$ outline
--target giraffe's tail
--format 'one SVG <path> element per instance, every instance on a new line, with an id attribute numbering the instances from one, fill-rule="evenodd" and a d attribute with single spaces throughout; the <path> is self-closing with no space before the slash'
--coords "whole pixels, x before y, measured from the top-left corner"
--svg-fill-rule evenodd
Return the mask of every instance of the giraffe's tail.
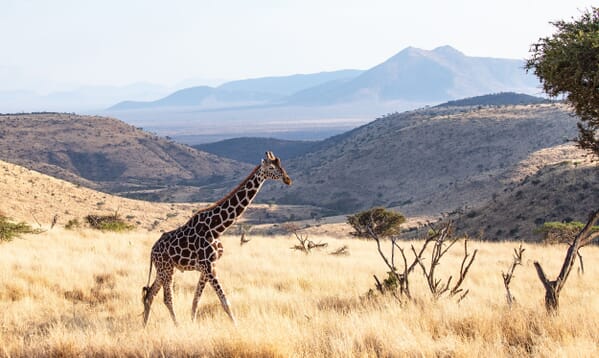
<path id="1" fill-rule="evenodd" d="M 153 263 L 152 258 L 150 258 L 150 266 L 148 278 L 147 285 L 142 288 L 142 300 L 144 303 L 145 305 L 147 298 L 147 297 L 150 291 L 150 283 L 152 271 Z"/>

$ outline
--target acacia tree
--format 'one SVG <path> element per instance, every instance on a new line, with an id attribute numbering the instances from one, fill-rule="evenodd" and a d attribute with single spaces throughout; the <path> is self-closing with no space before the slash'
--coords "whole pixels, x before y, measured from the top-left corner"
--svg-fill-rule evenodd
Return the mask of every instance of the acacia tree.
<path id="1" fill-rule="evenodd" d="M 378 236 L 383 237 L 387 237 L 395 235 L 399 233 L 401 224 L 405 222 L 405 217 L 400 213 L 387 210 L 381 207 L 376 207 L 347 217 L 347 221 L 355 231 L 350 234 L 359 237 L 371 237 L 370 230 Z"/>
<path id="2" fill-rule="evenodd" d="M 564 95 L 566 102 L 572 105 L 575 113 L 579 116 L 580 120 L 578 124 L 579 134 L 576 141 L 580 147 L 591 151 L 595 156 L 599 157 L 599 8 L 591 7 L 591 9 L 584 11 L 579 19 L 574 19 L 570 22 L 561 20 L 550 23 L 555 26 L 556 31 L 552 36 L 540 38 L 537 43 L 532 44 L 530 51 L 532 56 L 527 60 L 525 67 L 527 71 L 533 71 L 539 78 L 542 84 L 544 92 L 553 97 Z"/>

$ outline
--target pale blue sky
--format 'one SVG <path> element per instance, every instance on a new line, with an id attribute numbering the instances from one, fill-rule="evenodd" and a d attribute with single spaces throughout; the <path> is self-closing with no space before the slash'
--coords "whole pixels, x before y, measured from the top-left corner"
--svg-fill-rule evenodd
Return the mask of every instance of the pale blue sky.
<path id="1" fill-rule="evenodd" d="M 367 69 L 381 62 L 408 46 L 430 49 L 443 45 L 450 45 L 470 56 L 510 58 L 526 58 L 530 43 L 553 32 L 549 21 L 577 16 L 595 2 L 572 0 L 508 0 L 496 1 L 464 0 L 442 1 L 418 0 L 413 1 L 385 0 L 356 1 L 352 0 L 250 1 L 175 0 L 171 1 L 143 0 L 0 0 L 0 90 L 35 89 L 42 91 L 72 88 L 83 85 L 124 85 L 137 82 L 148 82 L 172 86 L 190 79 L 211 84 L 223 80 L 326 71 L 349 68 Z"/>

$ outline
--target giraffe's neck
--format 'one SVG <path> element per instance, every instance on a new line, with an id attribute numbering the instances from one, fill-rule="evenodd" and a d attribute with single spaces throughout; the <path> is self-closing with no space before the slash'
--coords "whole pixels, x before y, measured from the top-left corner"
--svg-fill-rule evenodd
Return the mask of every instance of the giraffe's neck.
<path id="1" fill-rule="evenodd" d="M 210 207 L 200 211 L 193 216 L 190 222 L 196 228 L 196 232 L 202 231 L 206 233 L 205 237 L 208 239 L 215 239 L 234 223 L 236 219 L 242 215 L 254 199 L 264 183 L 265 179 L 260 173 L 260 166 L 257 166 L 250 174 L 250 175 L 228 194 Z"/>

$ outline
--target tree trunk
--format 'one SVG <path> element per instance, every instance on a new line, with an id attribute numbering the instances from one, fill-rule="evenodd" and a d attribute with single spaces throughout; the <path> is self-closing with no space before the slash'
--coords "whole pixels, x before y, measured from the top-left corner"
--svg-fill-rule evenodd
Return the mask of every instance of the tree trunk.
<path id="1" fill-rule="evenodd" d="M 546 309 L 549 314 L 554 314 L 557 312 L 559 305 L 559 299 L 560 287 L 557 280 L 555 281 L 549 281 L 546 276 L 539 262 L 533 262 L 540 280 L 545 288 L 545 305 Z"/>
<path id="2" fill-rule="evenodd" d="M 549 289 L 546 289 L 545 298 L 545 306 L 548 313 L 553 314 L 557 313 L 559 306 L 559 291 L 557 291 L 555 285 L 555 281 L 551 281 L 552 284 Z"/>
<path id="3" fill-rule="evenodd" d="M 546 309 L 549 314 L 556 314 L 559 307 L 559 294 L 565 283 L 574 264 L 579 249 L 598 237 L 597 232 L 593 232 L 593 226 L 599 219 L 599 210 L 597 210 L 591 214 L 587 223 L 583 229 L 578 234 L 568 249 L 560 272 L 556 280 L 552 281 L 548 280 L 539 262 L 533 262 L 540 280 L 545 288 L 545 303 Z"/>

